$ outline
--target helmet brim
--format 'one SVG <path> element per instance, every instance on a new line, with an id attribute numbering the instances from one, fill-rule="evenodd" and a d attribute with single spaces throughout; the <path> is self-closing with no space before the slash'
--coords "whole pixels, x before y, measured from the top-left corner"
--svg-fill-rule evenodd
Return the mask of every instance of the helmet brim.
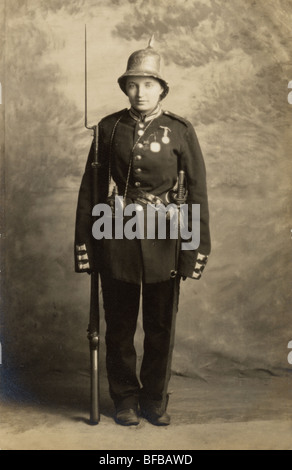
<path id="1" fill-rule="evenodd" d="M 148 71 L 127 70 L 123 75 L 118 78 L 118 80 L 117 80 L 122 91 L 127 95 L 126 88 L 126 82 L 128 77 L 134 77 L 132 76 L 141 77 L 151 77 L 159 81 L 164 90 L 162 94 L 161 95 L 161 99 L 165 98 L 169 91 L 169 87 L 167 83 L 159 74 L 151 72 L 152 71 L 146 72 Z"/>

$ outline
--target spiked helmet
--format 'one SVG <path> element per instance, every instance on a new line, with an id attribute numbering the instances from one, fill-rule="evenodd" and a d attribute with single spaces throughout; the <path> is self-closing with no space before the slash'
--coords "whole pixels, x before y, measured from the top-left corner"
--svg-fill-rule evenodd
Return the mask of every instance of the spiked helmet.
<path id="1" fill-rule="evenodd" d="M 127 63 L 127 68 L 125 73 L 118 78 L 118 82 L 121 89 L 126 95 L 126 84 L 127 78 L 133 76 L 152 77 L 158 80 L 161 84 L 164 90 L 161 96 L 161 100 L 168 94 L 169 88 L 168 84 L 161 75 L 161 57 L 159 53 L 153 48 L 153 35 L 150 40 L 147 48 L 135 51 L 130 56 Z"/>

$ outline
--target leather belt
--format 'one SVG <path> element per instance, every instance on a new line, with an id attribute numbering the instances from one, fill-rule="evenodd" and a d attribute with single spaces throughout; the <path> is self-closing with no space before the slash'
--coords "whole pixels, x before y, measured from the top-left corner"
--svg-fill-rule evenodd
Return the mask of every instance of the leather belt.
<path id="1" fill-rule="evenodd" d="M 156 205 L 161 204 L 166 205 L 167 201 L 166 197 L 167 193 L 165 193 L 160 197 L 140 189 L 132 188 L 128 187 L 127 196 L 127 198 L 134 200 L 136 202 L 144 204 L 152 204 Z"/>

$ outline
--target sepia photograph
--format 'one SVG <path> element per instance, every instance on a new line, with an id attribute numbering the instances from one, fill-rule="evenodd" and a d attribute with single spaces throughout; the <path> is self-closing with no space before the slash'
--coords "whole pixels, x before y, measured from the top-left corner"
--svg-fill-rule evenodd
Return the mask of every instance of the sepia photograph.
<path id="1" fill-rule="evenodd" d="M 191 465 L 195 450 L 292 450 L 292 217 L 292 3 L 288 0 L 9 0 L 0 0 L 0 381 L 0 450 L 96 450 L 100 465 Z"/>

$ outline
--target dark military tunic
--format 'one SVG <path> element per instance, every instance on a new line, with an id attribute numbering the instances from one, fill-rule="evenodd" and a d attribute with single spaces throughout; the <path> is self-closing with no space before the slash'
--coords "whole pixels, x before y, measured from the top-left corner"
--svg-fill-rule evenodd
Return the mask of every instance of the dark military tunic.
<path id="1" fill-rule="evenodd" d="M 188 194 L 186 203 L 190 206 L 189 224 L 191 224 L 191 204 L 200 204 L 200 244 L 197 250 L 180 251 L 179 262 L 179 274 L 191 278 L 198 253 L 205 255 L 210 253 L 209 213 L 208 208 L 205 165 L 195 132 L 190 122 L 167 111 L 159 110 L 152 116 L 147 116 L 143 122 L 134 110 L 123 110 L 108 116 L 101 120 L 98 127 L 99 135 L 99 161 L 103 164 L 98 177 L 99 202 L 107 202 L 109 173 L 118 187 L 118 194 L 123 196 L 127 192 L 126 203 L 136 202 L 135 194 L 143 191 L 162 198 L 173 188 L 177 180 L 178 170 L 185 170 Z M 141 239 L 104 240 L 96 242 L 92 235 L 92 186 L 91 165 L 93 154 L 93 147 L 89 155 L 79 194 L 76 223 L 76 272 L 95 269 L 105 272 L 114 279 L 137 284 L 142 281 L 146 283 L 155 283 L 168 280 L 175 267 L 175 251 L 176 241 L 169 239 L 161 240 Z"/>
<path id="2" fill-rule="evenodd" d="M 76 223 L 76 272 L 97 270 L 101 275 L 106 325 L 106 361 L 110 392 L 117 410 L 136 408 L 138 403 L 146 405 L 155 402 L 156 407 L 163 403 L 163 394 L 168 381 L 167 367 L 171 341 L 171 327 L 177 304 L 174 300 L 175 282 L 170 273 L 176 269 L 177 241 L 170 238 L 118 239 L 95 240 L 92 234 L 93 219 L 92 214 L 92 173 L 93 149 L 92 145 L 79 193 Z M 133 109 L 120 111 L 101 120 L 98 127 L 98 155 L 101 166 L 98 173 L 98 198 L 100 203 L 108 203 L 109 183 L 112 178 L 126 204 L 141 203 L 141 196 L 146 203 L 140 204 L 144 211 L 143 216 L 147 213 L 147 201 L 157 197 L 167 203 L 167 196 L 176 183 L 179 169 L 185 171 L 187 186 L 187 203 L 189 207 L 189 230 L 191 226 L 192 204 L 200 204 L 200 244 L 197 250 L 180 251 L 178 271 L 183 276 L 192 277 L 197 256 L 210 254 L 209 222 L 205 166 L 195 131 L 189 122 L 168 112 L 162 112 L 159 105 L 154 112 L 143 119 Z M 136 375 L 136 353 L 133 340 L 136 329 L 141 293 L 143 310 L 144 350 L 139 382 Z"/>

